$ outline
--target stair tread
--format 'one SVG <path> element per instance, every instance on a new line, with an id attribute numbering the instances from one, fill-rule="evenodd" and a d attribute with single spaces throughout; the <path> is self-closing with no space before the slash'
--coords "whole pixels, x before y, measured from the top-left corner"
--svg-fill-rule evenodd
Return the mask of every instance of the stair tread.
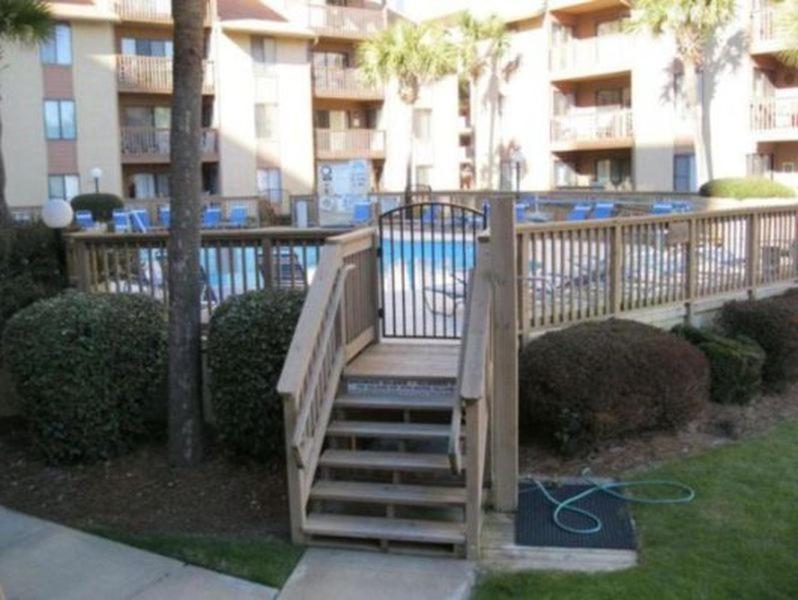
<path id="1" fill-rule="evenodd" d="M 451 468 L 448 456 L 441 454 L 397 452 L 386 452 L 351 450 L 336 450 L 328 449 L 322 453 L 319 464 L 327 467 L 417 471 L 449 471 Z"/>
<path id="2" fill-rule="evenodd" d="M 464 505 L 466 500 L 466 493 L 463 487 L 413 485 L 346 481 L 338 480 L 320 480 L 315 483 L 311 491 L 311 499 L 343 501 L 434 506 L 443 505 Z"/>
<path id="3" fill-rule="evenodd" d="M 328 435 L 337 436 L 389 437 L 408 439 L 445 439 L 449 437 L 451 429 L 450 425 L 393 422 L 354 421 L 341 420 L 331 422 L 327 430 Z"/>
<path id="4" fill-rule="evenodd" d="M 382 539 L 411 542 L 448 543 L 458 544 L 465 541 L 464 524 L 455 522 L 435 521 L 340 515 L 310 513 L 303 529 L 306 534 L 314 535 L 372 539 Z"/>
<path id="5" fill-rule="evenodd" d="M 453 406 L 454 400 L 452 395 L 430 395 L 408 396 L 384 394 L 374 395 L 359 395 L 345 394 L 338 397 L 335 402 L 335 406 L 341 408 L 381 409 L 412 410 L 450 410 Z"/>

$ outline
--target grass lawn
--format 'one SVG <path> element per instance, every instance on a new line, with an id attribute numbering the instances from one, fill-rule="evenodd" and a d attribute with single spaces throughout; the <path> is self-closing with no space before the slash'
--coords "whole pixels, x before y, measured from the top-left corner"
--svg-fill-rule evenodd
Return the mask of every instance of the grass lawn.
<path id="1" fill-rule="evenodd" d="M 691 504 L 666 506 L 634 506 L 634 511 L 641 543 L 640 564 L 636 569 L 598 575 L 542 573 L 495 574 L 484 579 L 476 590 L 477 600 L 509 598 L 617 600 L 672 599 L 798 599 L 798 424 L 790 423 L 765 436 L 723 447 L 652 471 L 646 476 L 678 479 L 695 488 L 698 496 Z"/>
<path id="2" fill-rule="evenodd" d="M 129 534 L 103 528 L 94 528 L 92 532 L 110 539 L 202 567 L 273 587 L 281 588 L 295 567 L 303 552 L 302 548 L 276 540 L 242 540 L 204 536 L 196 536 L 173 534 Z"/>

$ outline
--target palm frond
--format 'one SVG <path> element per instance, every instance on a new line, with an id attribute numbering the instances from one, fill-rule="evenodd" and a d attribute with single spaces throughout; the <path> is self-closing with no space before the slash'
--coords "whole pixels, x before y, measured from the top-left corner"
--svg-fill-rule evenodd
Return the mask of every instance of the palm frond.
<path id="1" fill-rule="evenodd" d="M 779 60 L 788 66 L 794 68 L 798 67 L 798 0 L 785 0 L 776 4 L 776 10 L 774 22 L 778 24 L 778 35 L 789 47 L 781 51 L 778 56 Z"/>
<path id="2" fill-rule="evenodd" d="M 37 43 L 45 40 L 50 36 L 54 22 L 50 11 L 46 3 L 42 0 L 0 0 L 0 39 L 25 44 Z"/>

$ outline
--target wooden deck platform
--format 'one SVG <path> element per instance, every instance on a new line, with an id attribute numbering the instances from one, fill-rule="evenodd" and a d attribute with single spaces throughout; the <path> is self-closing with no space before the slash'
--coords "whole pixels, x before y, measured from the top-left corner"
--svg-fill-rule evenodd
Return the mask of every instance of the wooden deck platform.
<path id="1" fill-rule="evenodd" d="M 457 342 L 446 343 L 432 341 L 425 343 L 379 343 L 368 348 L 351 362 L 346 368 L 345 374 L 350 377 L 378 377 L 418 379 L 444 379 L 456 377 L 459 347 Z"/>

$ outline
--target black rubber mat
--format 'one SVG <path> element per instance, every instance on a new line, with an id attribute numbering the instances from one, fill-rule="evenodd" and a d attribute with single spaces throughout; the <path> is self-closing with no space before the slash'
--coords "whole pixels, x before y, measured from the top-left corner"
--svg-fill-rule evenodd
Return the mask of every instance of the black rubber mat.
<path id="1" fill-rule="evenodd" d="M 516 518 L 516 544 L 521 546 L 632 550 L 637 549 L 634 529 L 627 503 L 623 500 L 598 491 L 576 502 L 574 506 L 588 511 L 596 515 L 603 523 L 602 531 L 592 534 L 577 534 L 565 531 L 554 523 L 553 514 L 556 507 L 547 499 L 534 483 L 521 481 L 519 485 L 519 500 Z M 588 485 L 546 485 L 551 495 L 561 501 L 588 489 Z M 576 528 L 588 528 L 594 525 L 593 521 L 581 515 L 562 510 L 560 519 L 566 525 Z"/>

